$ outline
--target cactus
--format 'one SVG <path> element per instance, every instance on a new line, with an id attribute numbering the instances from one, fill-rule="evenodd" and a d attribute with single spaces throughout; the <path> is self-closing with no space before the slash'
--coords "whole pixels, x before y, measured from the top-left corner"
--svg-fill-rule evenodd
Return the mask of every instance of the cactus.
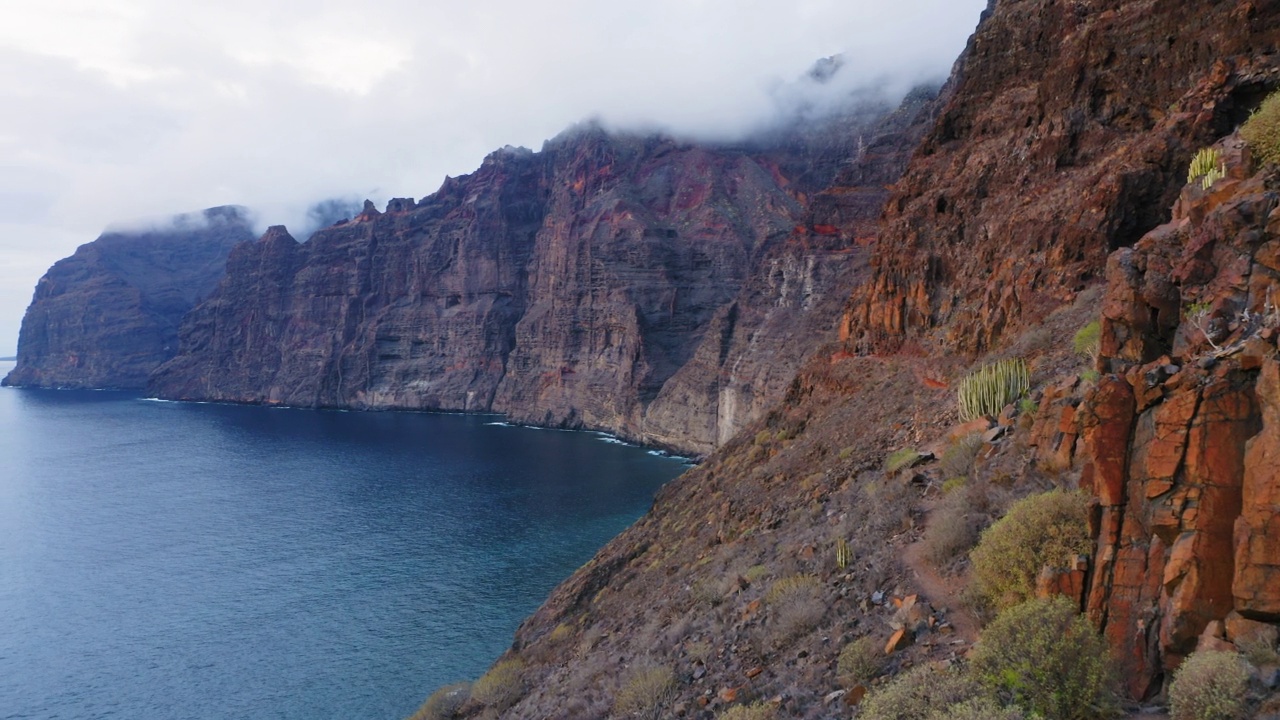
<path id="1" fill-rule="evenodd" d="M 1022 358 L 1013 358 L 985 366 L 962 380 L 957 389 L 960 420 L 966 422 L 979 417 L 998 415 L 1005 406 L 1021 397 L 1030 387 L 1030 378 L 1028 366 Z"/>
<path id="2" fill-rule="evenodd" d="M 1200 180 L 1203 189 L 1208 190 L 1216 181 L 1224 178 L 1226 174 L 1225 167 L 1218 150 L 1213 148 L 1204 148 L 1197 153 L 1191 162 L 1188 172 L 1188 183 Z"/>
<path id="3" fill-rule="evenodd" d="M 852 562 L 852 551 L 850 546 L 844 538 L 838 538 L 836 544 L 835 556 L 838 568 L 842 570 L 846 569 Z"/>

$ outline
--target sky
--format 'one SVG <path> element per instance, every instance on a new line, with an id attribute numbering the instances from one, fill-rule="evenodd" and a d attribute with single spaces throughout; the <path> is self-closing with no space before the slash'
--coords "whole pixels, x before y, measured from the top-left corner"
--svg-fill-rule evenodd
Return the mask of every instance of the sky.
<path id="1" fill-rule="evenodd" d="M 662 130 L 693 139 L 732 139 L 766 126 L 798 98 L 868 85 L 899 93 L 919 82 L 944 78 L 974 28 L 987 0 L 541 0 L 345 0 L 16 0 L 0 25 L 0 357 L 14 354 L 20 321 L 38 279 L 52 263 L 95 238 L 106 226 L 234 203 L 255 208 L 260 225 L 287 223 L 296 231 L 309 203 L 328 198 L 422 197 L 437 189 L 445 176 L 472 172 L 488 152 L 508 144 L 535 148 L 573 123 L 593 118 L 618 129 Z M 818 59 L 843 52 L 846 62 L 833 89 L 795 83 Z"/>

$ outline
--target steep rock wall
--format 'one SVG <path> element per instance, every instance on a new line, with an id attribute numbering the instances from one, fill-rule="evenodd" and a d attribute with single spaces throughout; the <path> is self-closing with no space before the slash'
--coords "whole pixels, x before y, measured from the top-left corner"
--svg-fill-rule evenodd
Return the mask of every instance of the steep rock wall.
<path id="1" fill-rule="evenodd" d="M 227 278 L 215 295 L 192 312 L 183 328 L 181 355 L 157 371 L 149 389 L 162 397 L 356 408 L 423 408 L 502 412 L 523 423 L 607 429 L 635 439 L 702 455 L 717 446 L 777 399 L 816 340 L 827 333 L 861 267 L 887 182 L 897 177 L 924 125 L 931 94 L 915 94 L 895 113 L 874 107 L 841 119 L 858 143 L 836 134 L 855 156 L 827 165 L 804 159 L 828 155 L 822 135 L 794 147 L 705 147 L 662 138 L 611 134 L 590 125 L 567 133 L 539 152 L 508 149 L 492 154 L 473 175 L 448 180 L 439 192 L 418 202 L 398 199 L 296 244 L 281 227 L 231 256 Z M 819 221 L 836 216 L 849 220 L 841 229 Z"/>
<path id="2" fill-rule="evenodd" d="M 20 329 L 17 366 L 2 382 L 7 386 L 143 389 L 152 370 L 178 353 L 178 328 L 186 312 L 214 289 L 224 272 L 226 258 L 234 245 L 256 237 L 243 208 L 221 207 L 174 218 L 163 227 L 134 231 L 108 231 L 94 241 L 81 246 L 72 256 L 58 262 L 40 279 Z"/>
<path id="3" fill-rule="evenodd" d="M 1206 191 L 1194 183 L 1183 190 L 1171 222 L 1154 229 L 1133 246 L 1114 253 L 1108 261 L 1101 366 L 1107 373 L 1079 408 L 1083 483 L 1098 499 L 1097 558 L 1085 605 L 1123 657 L 1130 691 L 1139 698 L 1159 690 L 1161 678 L 1196 648 L 1238 638 L 1239 628 L 1280 622 L 1280 482 L 1274 463 L 1280 410 L 1280 363 L 1274 346 L 1280 323 L 1275 304 L 1280 294 L 1280 180 L 1275 172 L 1253 175 L 1241 143 L 1231 138 L 1223 149 L 1232 175 Z"/>

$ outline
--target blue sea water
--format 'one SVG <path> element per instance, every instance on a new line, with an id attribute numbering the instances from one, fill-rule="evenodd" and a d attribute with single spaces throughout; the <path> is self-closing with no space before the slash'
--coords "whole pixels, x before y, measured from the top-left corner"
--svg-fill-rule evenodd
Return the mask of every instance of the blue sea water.
<path id="1" fill-rule="evenodd" d="M 489 417 L 409 413 L 350 413 L 149 401 L 125 392 L 0 390 L 0 718 L 165 720 L 218 718 L 392 720 L 409 715 L 436 686 L 479 675 L 510 642 L 515 628 L 559 582 L 647 509 L 657 488 L 684 469 L 683 463 L 593 435 L 506 427 Z"/>

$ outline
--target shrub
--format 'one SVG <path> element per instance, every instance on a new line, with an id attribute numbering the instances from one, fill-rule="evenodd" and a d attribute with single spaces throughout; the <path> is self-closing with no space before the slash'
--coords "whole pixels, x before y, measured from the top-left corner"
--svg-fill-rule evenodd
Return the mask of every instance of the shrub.
<path id="1" fill-rule="evenodd" d="M 1038 411 L 1040 405 L 1030 398 L 1023 398 L 1019 403 L 1019 412 L 1024 415 L 1029 415 L 1034 416 Z"/>
<path id="2" fill-rule="evenodd" d="M 977 680 L 1008 702 L 1027 712 L 1051 720 L 1081 720 L 1109 717 L 1117 709 L 1117 696 L 1113 684 L 1115 673 L 1106 642 L 1069 599 L 1059 596 L 1050 599 L 1036 599 L 1005 610 L 983 633 L 971 657 L 971 668 Z"/>
<path id="3" fill-rule="evenodd" d="M 1240 134 L 1249 145 L 1255 157 L 1262 163 L 1280 163 L 1280 92 L 1276 92 L 1267 97 L 1258 109 L 1240 129 Z"/>
<path id="4" fill-rule="evenodd" d="M 1187 182 L 1191 183 L 1200 180 L 1203 189 L 1207 190 L 1218 180 L 1225 177 L 1225 167 L 1222 162 L 1219 151 L 1214 148 L 1204 148 L 1197 152 L 1190 163 Z"/>
<path id="5" fill-rule="evenodd" d="M 984 445 L 981 433 L 972 433 L 962 438 L 959 438 L 944 451 L 939 463 L 939 467 L 945 478 L 967 477 L 978 454 Z"/>
<path id="6" fill-rule="evenodd" d="M 1246 706 L 1246 692 L 1249 680 L 1249 671 L 1237 653 L 1208 651 L 1192 653 L 1175 672 L 1169 691 L 1170 710 L 1173 720 L 1232 720 L 1243 717 Z"/>
<path id="7" fill-rule="evenodd" d="M 806 575 L 796 575 L 780 579 L 773 584 L 766 595 L 765 599 L 770 608 L 770 634 L 776 643 L 783 643 L 800 636 L 817 626 L 825 614 L 827 609 L 820 596 L 821 586 L 816 578 Z"/>
<path id="8" fill-rule="evenodd" d="M 1005 406 L 1016 400 L 1029 389 L 1030 381 L 1029 369 L 1023 359 L 1013 358 L 985 366 L 961 380 L 957 390 L 960 419 L 965 422 L 984 416 L 994 416 L 999 414 Z"/>
<path id="9" fill-rule="evenodd" d="M 1266 638 L 1255 636 L 1234 639 L 1234 643 L 1244 658 L 1251 664 L 1258 667 L 1266 665 L 1280 665 L 1280 655 L 1275 647 Z"/>
<path id="10" fill-rule="evenodd" d="M 919 452 L 911 448 L 903 448 L 891 454 L 886 458 L 885 465 L 886 472 L 893 473 L 903 468 L 913 465 L 921 456 Z"/>
<path id="11" fill-rule="evenodd" d="M 1100 351 L 1101 331 L 1100 321 L 1095 320 L 1082 327 L 1075 335 L 1072 342 L 1074 351 L 1078 354 L 1086 356 L 1092 360 L 1096 360 Z"/>
<path id="12" fill-rule="evenodd" d="M 1011 506 L 1007 514 L 984 532 L 977 546 L 970 555 L 976 594 L 997 609 L 1009 607 L 1032 596 L 1038 574 L 1045 565 L 1064 566 L 1075 555 L 1088 553 L 1091 547 L 1086 514 L 1086 498 L 1082 493 L 1054 491 L 1024 498 Z"/>
<path id="13" fill-rule="evenodd" d="M 939 568 L 972 549 L 978 540 L 983 518 L 978 516 L 973 495 L 981 493 L 980 488 L 969 488 L 962 485 L 946 494 L 931 513 L 924 537 L 924 549 L 926 557 Z"/>
<path id="14" fill-rule="evenodd" d="M 571 626 L 562 622 L 556 626 L 548 636 L 548 640 L 553 643 L 560 643 L 570 638 L 573 634 L 573 630 Z"/>
<path id="15" fill-rule="evenodd" d="M 717 716 L 717 720 L 773 720 L 776 716 L 776 710 L 771 704 L 760 702 L 749 705 L 738 705 L 733 707 Z"/>
<path id="16" fill-rule="evenodd" d="M 884 670 L 886 658 L 881 651 L 880 644 L 870 636 L 863 636 L 849 643 L 842 649 L 837 662 L 837 674 L 840 680 L 849 685 L 855 685 L 865 683 L 880 674 Z"/>
<path id="17" fill-rule="evenodd" d="M 810 575 L 792 575 L 775 581 L 765 596 L 766 602 L 772 606 L 784 604 L 794 597 L 807 596 L 817 596 L 820 589 L 820 583 L 816 578 Z"/>
<path id="18" fill-rule="evenodd" d="M 983 690 L 965 675 L 951 669 L 939 670 L 923 664 L 900 675 L 888 684 L 868 694 L 861 706 L 858 720 L 923 720 L 931 715 L 935 709 L 948 707 L 979 696 Z"/>
<path id="19" fill-rule="evenodd" d="M 525 665 L 519 658 L 500 661 L 472 685 L 471 692 L 474 699 L 502 713 L 516 703 L 525 691 L 522 676 Z"/>
<path id="20" fill-rule="evenodd" d="M 927 720 L 1024 720 L 1024 715 L 1017 707 L 1002 707 L 993 699 L 986 697 L 979 697 L 964 701 L 936 710 L 928 716 Z"/>
<path id="21" fill-rule="evenodd" d="M 664 705 L 675 695 L 676 681 L 674 673 L 669 667 L 659 667 L 640 668 L 633 672 L 617 693 L 614 703 L 614 711 L 618 716 L 641 718 L 659 718 Z"/>
<path id="22" fill-rule="evenodd" d="M 766 565 L 760 564 L 749 567 L 745 572 L 743 577 L 750 583 L 754 583 L 758 582 L 768 575 L 769 571 Z"/>
<path id="23" fill-rule="evenodd" d="M 434 692 L 408 720 L 448 720 L 455 717 L 461 708 L 471 698 L 471 683 L 462 682 L 442 687 Z"/>

